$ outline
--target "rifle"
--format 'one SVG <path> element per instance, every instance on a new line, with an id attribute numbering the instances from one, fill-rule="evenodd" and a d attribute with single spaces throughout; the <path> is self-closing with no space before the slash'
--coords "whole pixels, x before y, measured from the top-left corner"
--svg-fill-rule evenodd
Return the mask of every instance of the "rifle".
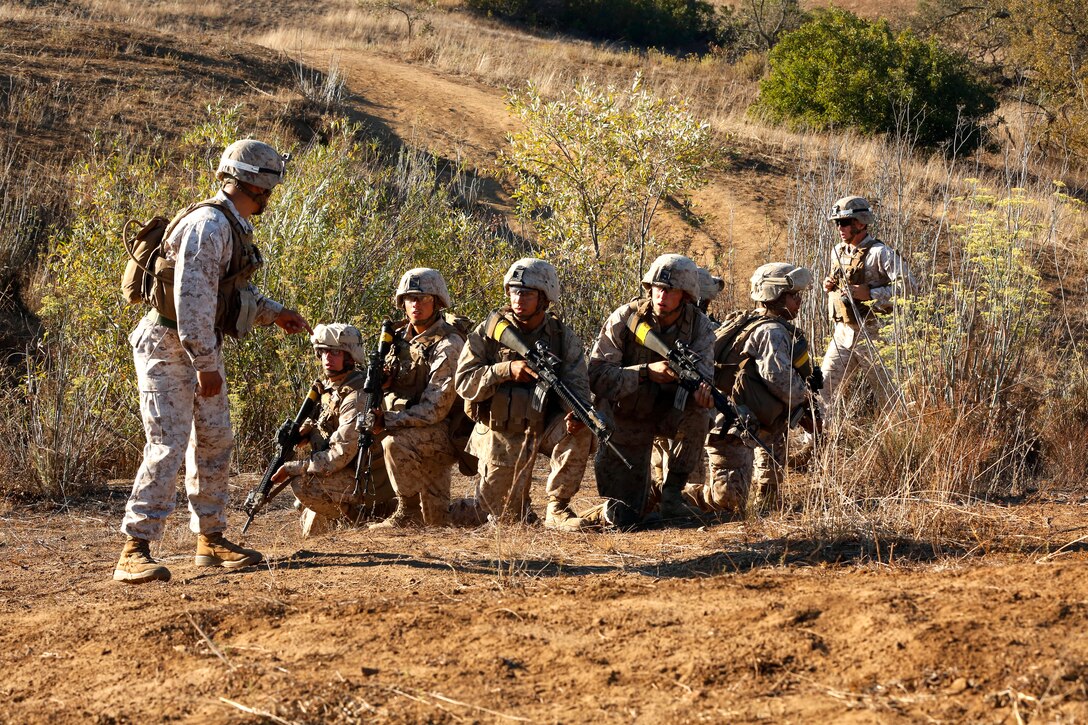
<path id="1" fill-rule="evenodd" d="M 813 365 L 813 372 L 806 382 L 811 394 L 807 396 L 804 404 L 798 406 L 790 418 L 789 427 L 792 428 L 800 424 L 805 431 L 815 436 L 822 431 L 823 421 L 816 399 L 824 384 L 823 372 L 819 365 Z M 807 413 L 809 421 L 807 427 L 802 421 Z"/>
<path id="2" fill-rule="evenodd" d="M 702 383 L 706 383 L 711 392 L 715 408 L 725 416 L 728 428 L 732 428 L 753 441 L 774 461 L 774 456 L 769 448 L 757 435 L 758 425 L 750 411 L 743 407 L 736 406 L 697 368 L 702 359 L 684 343 L 678 340 L 672 347 L 657 333 L 649 323 L 634 314 L 628 321 L 628 326 L 639 343 L 666 359 L 679 380 L 680 389 L 677 393 L 675 404 L 677 408 L 682 409 L 686 403 L 688 394 L 697 390 Z"/>
<path id="3" fill-rule="evenodd" d="M 385 373 L 383 364 L 393 343 L 393 322 L 386 318 L 381 325 L 378 345 L 369 357 L 366 375 L 362 390 L 365 394 L 362 407 L 356 412 L 356 429 L 359 435 L 359 448 L 356 459 L 355 478 L 355 493 L 359 493 L 359 483 L 364 455 L 366 459 L 366 494 L 373 497 L 371 470 L 373 457 L 370 450 L 374 440 L 372 429 L 374 425 L 373 410 L 379 408 L 382 402 Z"/>
<path id="4" fill-rule="evenodd" d="M 266 469 L 259 484 L 247 496 L 243 506 L 244 511 L 248 514 L 248 518 L 241 531 L 243 536 L 253 521 L 256 514 L 281 491 L 287 482 L 280 483 L 273 488 L 272 477 L 291 456 L 295 447 L 301 440 L 300 431 L 301 425 L 312 414 L 320 399 L 322 388 L 320 381 L 314 381 L 307 395 L 294 419 L 287 418 L 276 433 L 278 452 Z"/>
<path id="5" fill-rule="evenodd" d="M 579 397 L 557 374 L 562 362 L 548 347 L 545 341 L 539 340 L 533 348 L 519 335 L 516 328 L 499 314 L 494 314 L 486 326 L 486 335 L 524 358 L 539 380 L 533 393 L 532 406 L 535 411 L 542 411 L 548 390 L 554 391 L 576 418 L 588 428 L 602 445 L 606 446 L 628 469 L 632 469 L 632 465 L 611 441 L 612 432 L 593 407 Z"/>

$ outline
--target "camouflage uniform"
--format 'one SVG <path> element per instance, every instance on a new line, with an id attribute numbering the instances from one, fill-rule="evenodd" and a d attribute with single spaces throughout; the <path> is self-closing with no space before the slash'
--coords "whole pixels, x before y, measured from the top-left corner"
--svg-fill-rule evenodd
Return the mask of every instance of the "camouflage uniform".
<path id="1" fill-rule="evenodd" d="M 487 336 L 485 320 L 470 333 L 458 361 L 456 376 L 456 392 L 464 399 L 476 424 L 469 441 L 468 451 L 479 458 L 479 479 L 476 490 L 476 506 L 496 518 L 521 521 L 530 511 L 529 493 L 534 463 L 539 452 L 550 454 L 551 468 L 546 488 L 548 498 L 569 501 L 579 489 L 592 444 L 593 434 L 585 427 L 573 434 L 566 433 L 565 411 L 556 397 L 548 394 L 543 411 L 533 411 L 530 403 L 535 384 L 512 382 L 511 363 L 522 357 Z M 582 343 L 567 325 L 549 313 L 537 330 L 518 332 L 531 347 L 542 339 L 562 361 L 558 374 L 582 399 L 589 400 L 589 385 Z M 514 324 L 510 307 L 498 311 Z"/>
<path id="2" fill-rule="evenodd" d="M 315 513 L 303 516 L 303 535 L 315 534 L 327 528 L 329 523 L 336 520 L 358 521 L 387 515 L 392 511 L 394 494 L 381 459 L 381 444 L 377 441 L 371 448 L 371 478 L 369 485 L 361 476 L 357 487 L 355 475 L 359 438 L 356 422 L 358 408 L 362 403 L 362 388 L 366 378 L 364 372 L 354 369 L 325 381 L 321 399 L 321 411 L 309 433 L 307 441 L 311 452 L 309 456 L 285 463 L 283 469 L 290 476 L 289 483 L 295 496 L 304 507 Z"/>
<path id="3" fill-rule="evenodd" d="M 395 333 L 389 361 L 394 376 L 385 396 L 384 428 L 386 434 L 382 442 L 388 476 L 398 496 L 405 499 L 420 498 L 423 520 L 428 525 L 447 524 L 450 494 L 451 465 L 456 462 L 458 453 L 451 439 L 451 411 L 458 402 L 454 384 L 454 375 L 464 343 L 462 334 L 440 314 L 424 332 L 414 335 L 407 321 Z"/>
<path id="4" fill-rule="evenodd" d="M 229 265 L 232 253 L 231 225 L 221 211 L 212 207 L 202 207 L 183 218 L 162 245 L 165 258 L 176 261 L 174 301 L 178 317 L 175 330 L 154 310 L 144 317 L 130 336 L 140 393 L 140 407 L 146 438 L 143 461 L 137 473 L 120 530 L 127 535 L 144 540 L 161 540 L 165 518 L 173 511 L 176 500 L 176 480 L 184 451 L 186 468 L 185 485 L 190 513 L 190 530 L 208 535 L 225 531 L 228 470 L 233 441 L 225 381 L 218 395 L 204 398 L 197 393 L 197 372 L 217 372 L 226 379 L 221 351 L 222 335 L 215 328 L 219 280 Z M 250 286 L 248 292 L 256 303 L 255 325 L 271 325 L 284 307 Z M 222 190 L 214 198 L 230 210 L 240 228 L 249 234 L 253 226 L 239 214 Z"/>
<path id="5" fill-rule="evenodd" d="M 851 283 L 868 285 L 872 301 L 856 301 L 852 304 L 845 294 L 835 289 L 828 293 L 829 312 L 834 325 L 832 337 L 821 364 L 824 376 L 822 399 L 825 410 L 830 410 L 840 388 L 860 369 L 866 377 L 878 403 L 882 408 L 899 397 L 899 390 L 874 345 L 880 341 L 880 323 L 878 314 L 890 314 L 893 310 L 895 297 L 912 293 L 915 283 L 904 261 L 892 248 L 868 235 L 858 246 L 838 243 L 832 252 L 832 274 L 848 271 L 856 253 L 865 249 L 863 266 L 858 270 L 858 280 Z M 850 319 L 855 308 L 862 319 L 860 323 Z"/>
<path id="6" fill-rule="evenodd" d="M 650 299 L 626 304 L 612 313 L 603 326 L 590 355 L 590 381 L 596 398 L 613 420 L 614 432 L 611 440 L 632 464 L 630 471 L 605 447 L 598 449 L 595 465 L 598 492 L 602 496 L 620 501 L 638 516 L 645 511 L 650 491 L 651 452 L 655 438 L 662 438 L 665 453 L 663 465 L 667 472 L 666 485 L 682 486 L 700 463 L 704 441 L 710 420 L 710 410 L 699 406 L 689 394 L 683 410 L 674 408 L 678 385 L 656 383 L 642 377 L 640 367 L 663 359 L 637 342 L 627 323 L 634 314 L 648 322 L 652 320 Z M 682 340 L 701 358 L 701 372 L 708 378 L 712 377 L 714 326 L 694 304 L 686 302 L 676 323 L 664 330 L 653 327 L 669 345 Z"/>
<path id="7" fill-rule="evenodd" d="M 684 495 L 704 510 L 744 513 L 753 477 L 766 502 L 773 500 L 779 490 L 785 458 L 788 425 L 782 425 L 773 430 L 760 429 L 760 438 L 774 454 L 773 458 L 754 443 L 737 437 L 726 430 L 724 416 L 718 413 L 707 439 L 707 449 L 710 461 L 711 481 L 708 486 L 689 485 Z M 806 379 L 796 371 L 794 351 L 804 342 L 801 333 L 789 323 L 769 310 L 764 310 L 763 315 L 754 322 L 741 350 L 742 357 L 755 363 L 758 375 L 769 391 L 791 412 L 809 398 Z"/>

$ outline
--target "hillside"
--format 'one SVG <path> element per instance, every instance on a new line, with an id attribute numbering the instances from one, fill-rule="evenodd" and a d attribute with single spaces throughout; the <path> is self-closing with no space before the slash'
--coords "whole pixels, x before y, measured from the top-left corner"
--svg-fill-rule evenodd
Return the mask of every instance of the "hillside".
<path id="1" fill-rule="evenodd" d="M 867 428 L 865 410 L 845 423 L 844 452 L 824 455 L 829 474 L 790 472 L 784 510 L 735 522 L 706 519 L 687 528 L 565 535 L 530 526 L 391 533 L 351 529 L 303 540 L 287 494 L 256 519 L 247 542 L 268 555 L 257 570 L 227 573 L 194 567 L 183 502 L 154 551 L 174 572 L 171 582 L 131 588 L 109 580 L 122 538 L 116 533 L 131 481 L 95 479 L 89 496 L 29 501 L 0 486 L 0 661 L 0 722 L 196 723 L 457 722 L 1078 722 L 1088 720 L 1088 603 L 1084 416 L 1088 375 L 1063 331 L 1080 329 L 1088 314 L 1072 301 L 1085 293 L 1079 239 L 1061 228 L 1042 274 L 1050 300 L 1045 338 L 1015 364 L 1052 376 L 1018 385 L 996 431 L 948 425 L 941 399 Z M 853 136 L 797 133 L 762 126 L 744 115 L 759 70 L 619 49 L 468 18 L 446 0 L 433 12 L 434 34 L 407 40 L 398 15 L 364 13 L 348 0 L 212 3 L 21 0 L 0 4 L 0 144 L 8 172 L 0 178 L 0 223 L 10 216 L 9 198 L 43 210 L 51 224 L 67 218 L 70 164 L 114 150 L 168 149 L 209 116 L 238 106 L 242 127 L 259 136 L 280 133 L 303 153 L 322 141 L 337 116 L 359 122 L 388 148 L 421 148 L 442 167 L 463 166 L 481 182 L 483 204 L 501 214 L 510 211 L 509 189 L 493 163 L 514 123 L 503 104 L 504 88 L 531 79 L 555 90 L 586 73 L 603 82 L 627 82 L 640 69 L 660 92 L 686 92 L 729 150 L 692 202 L 669 200 L 654 229 L 666 247 L 688 252 L 730 278 L 731 303 L 743 303 L 750 269 L 825 228 L 823 202 L 855 184 L 884 193 L 889 211 L 926 230 L 960 187 L 940 156 L 894 157 L 895 146 Z M 24 419 L 71 427 L 66 408 L 49 409 L 47 390 L 29 385 L 10 391 L 0 433 L 28 457 L 73 455 L 36 430 L 33 444 L 11 436 Z M 22 324 L 33 328 L 39 267 L 31 257 L 3 264 L 0 347 L 21 352 L 29 334 L 4 338 Z M 988 454 L 1014 448 L 1016 471 L 977 496 L 941 486 L 964 468 L 1010 465 Z M 256 477 L 244 470 L 231 479 L 230 536 L 245 518 L 237 507 Z M 312 375 L 304 342 L 301 360 L 231 378 L 235 393 L 254 379 L 262 385 L 289 364 Z M 862 13 L 906 13 L 913 1 L 841 3 Z M 574 504 L 579 511 L 599 501 L 590 465 Z M 538 510 L 546 498 L 540 464 L 532 497 Z M 457 475 L 452 493 L 469 495 L 474 481 Z M 882 464 L 909 482 L 879 479 Z M 824 317 L 815 294 L 805 315 Z M 206 170 L 169 167 L 178 179 Z M 890 173 L 911 168 L 909 184 Z"/>

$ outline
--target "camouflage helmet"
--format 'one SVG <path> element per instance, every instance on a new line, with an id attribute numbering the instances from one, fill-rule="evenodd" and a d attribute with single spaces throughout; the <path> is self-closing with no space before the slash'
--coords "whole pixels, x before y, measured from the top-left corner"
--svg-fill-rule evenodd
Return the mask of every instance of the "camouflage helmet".
<path id="1" fill-rule="evenodd" d="M 395 304 L 399 309 L 402 305 L 403 297 L 407 295 L 432 295 L 436 300 L 436 310 L 453 306 L 444 278 L 439 271 L 431 268 L 414 268 L 407 271 L 401 278 L 395 293 Z"/>
<path id="2" fill-rule="evenodd" d="M 341 323 L 317 324 L 310 339 L 316 354 L 320 355 L 322 350 L 339 350 L 344 352 L 357 364 L 365 364 L 366 355 L 360 331 L 352 325 Z"/>
<path id="3" fill-rule="evenodd" d="M 514 263 L 508 270 L 503 281 L 504 289 L 508 295 L 510 287 L 521 287 L 539 290 L 550 304 L 557 302 L 560 294 L 560 283 L 556 268 L 548 262 L 537 258 L 522 258 Z"/>
<path id="4" fill-rule="evenodd" d="M 648 290 L 654 285 L 661 285 L 668 288 L 683 290 L 694 302 L 700 299 L 700 280 L 699 267 L 688 257 L 677 254 L 665 254 L 658 257 L 651 265 L 642 281 L 643 288 Z"/>
<path id="5" fill-rule="evenodd" d="M 844 219 L 856 219 L 867 226 L 875 223 L 875 217 L 872 212 L 870 203 L 865 198 L 858 196 L 848 196 L 837 200 L 832 207 L 827 219 L 833 221 Z"/>
<path id="6" fill-rule="evenodd" d="M 708 302 L 713 300 L 724 289 L 725 283 L 722 277 L 714 276 L 707 268 L 699 267 L 699 274 L 700 291 L 699 298 L 701 302 Z"/>
<path id="7" fill-rule="evenodd" d="M 260 188 L 270 190 L 283 181 L 288 155 L 281 155 L 269 145 L 253 139 L 243 139 L 230 144 L 222 154 L 216 174 L 216 178 L 221 181 L 227 177 L 251 184 Z"/>
<path id="8" fill-rule="evenodd" d="M 772 262 L 761 266 L 755 270 L 751 278 L 751 298 L 758 302 L 773 302 L 789 291 L 803 291 L 811 288 L 814 280 L 812 273 L 809 269 L 786 263 Z"/>

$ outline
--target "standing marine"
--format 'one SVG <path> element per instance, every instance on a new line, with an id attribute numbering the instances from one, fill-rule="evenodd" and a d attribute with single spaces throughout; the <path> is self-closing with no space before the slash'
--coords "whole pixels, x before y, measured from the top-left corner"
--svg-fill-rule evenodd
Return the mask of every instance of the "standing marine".
<path id="1" fill-rule="evenodd" d="M 126 539 L 113 579 L 130 583 L 170 579 L 170 571 L 151 557 L 150 542 L 162 539 L 165 521 L 175 508 L 177 475 L 183 461 L 191 530 L 197 535 L 195 565 L 234 569 L 260 563 L 261 553 L 229 542 L 223 534 L 227 526 L 228 474 L 233 441 L 222 352 L 223 336 L 244 337 L 255 327 L 275 324 L 288 333 L 312 331 L 303 316 L 264 296 L 250 281 L 264 261 L 253 241 L 252 217 L 263 213 L 275 188 L 283 179 L 287 159 L 267 144 L 249 138 L 231 143 L 222 155 L 215 175 L 222 185 L 217 194 L 180 212 L 166 229 L 150 295 L 152 308 L 129 336 L 136 369 L 146 444 L 120 529 Z"/>
<path id="2" fill-rule="evenodd" d="M 896 250 L 869 234 L 876 219 L 867 200 L 858 196 L 847 196 L 835 202 L 827 218 L 836 225 L 841 240 L 832 251 L 830 272 L 822 283 L 827 293 L 829 312 L 833 325 L 832 337 L 822 362 L 824 381 L 822 397 L 826 414 L 830 416 L 845 384 L 859 371 L 865 376 L 878 404 L 882 409 L 900 400 L 899 389 L 878 348 L 881 336 L 881 317 L 893 312 L 896 298 L 913 293 L 915 285 L 909 269 Z"/>

